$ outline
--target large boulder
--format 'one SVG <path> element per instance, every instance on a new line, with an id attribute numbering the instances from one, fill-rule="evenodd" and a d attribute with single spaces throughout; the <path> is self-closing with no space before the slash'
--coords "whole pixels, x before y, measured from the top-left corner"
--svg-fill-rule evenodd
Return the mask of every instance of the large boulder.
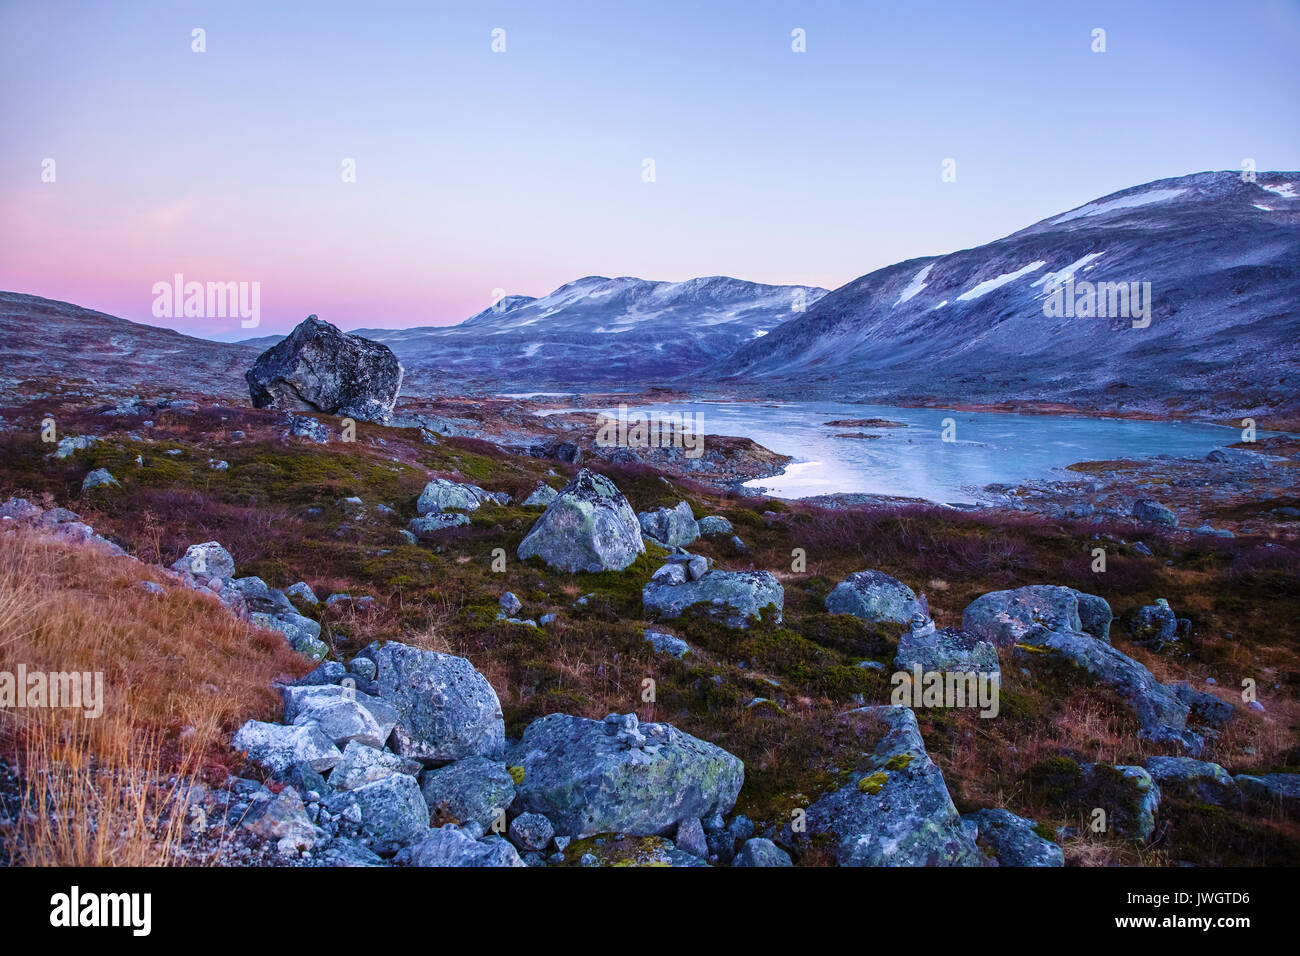
<path id="1" fill-rule="evenodd" d="M 1216 763 L 1187 757 L 1167 756 L 1153 756 L 1146 761 L 1145 768 L 1159 786 L 1163 796 L 1175 796 L 1200 804 L 1208 804 L 1218 806 L 1239 806 L 1242 801 L 1242 793 L 1232 776 L 1221 766 Z"/>
<path id="2" fill-rule="evenodd" d="M 258 408 L 271 407 L 293 411 L 312 411 L 370 421 L 385 422 L 391 415 L 401 386 L 403 370 L 394 353 L 385 345 L 343 332 L 311 314 L 285 338 L 260 355 L 245 376 L 253 405 Z"/>
<path id="3" fill-rule="evenodd" d="M 1035 628 L 1085 632 L 1102 641 L 1109 640 L 1110 614 L 1109 605 L 1100 597 L 1084 594 L 1068 587 L 1045 585 L 1033 585 L 1010 590 L 996 591 L 985 594 L 973 601 L 963 612 L 962 629 L 974 637 L 989 641 L 998 647 L 1008 647 L 1018 642 L 1024 634 Z"/>
<path id="4" fill-rule="evenodd" d="M 499 838 L 475 839 L 455 826 L 450 824 L 431 831 L 426 839 L 402 852 L 394 859 L 397 864 L 418 867 L 521 867 L 526 866 L 511 843 Z"/>
<path id="5" fill-rule="evenodd" d="M 645 548 L 636 514 L 618 488 L 606 477 L 584 469 L 547 507 L 520 544 L 517 555 L 523 560 L 536 556 L 552 567 L 566 572 L 621 570 L 632 564 Z"/>
<path id="6" fill-rule="evenodd" d="M 283 773 L 298 763 L 306 763 L 317 773 L 334 768 L 343 757 L 335 744 L 314 723 L 290 726 L 249 720 L 235 733 L 232 743 L 233 749 L 246 753 L 249 758 L 274 772 Z"/>
<path id="7" fill-rule="evenodd" d="M 1116 834 L 1145 841 L 1151 838 L 1155 828 L 1155 814 L 1161 802 L 1161 788 L 1143 767 L 1122 765 L 1090 764 L 1082 766 L 1080 781 L 1071 796 L 1074 807 L 1090 814 L 1098 808 L 1104 811 L 1107 830 Z"/>
<path id="8" fill-rule="evenodd" d="M 233 558 L 219 542 L 211 541 L 189 546 L 183 556 L 171 565 L 172 570 L 190 574 L 197 578 L 207 578 L 218 577 L 228 581 L 234 578 L 235 566 Z"/>
<path id="9" fill-rule="evenodd" d="M 816 834 L 830 834 L 841 866 L 982 866 L 986 861 L 967 830 L 963 827 L 940 771 L 926 753 L 914 712 L 906 707 L 874 706 L 851 712 L 846 717 L 877 724 L 885 733 L 862 769 L 853 773 L 847 784 L 818 798 L 806 810 L 806 832 L 797 833 L 787 824 L 784 838 L 796 846 L 805 847 Z"/>
<path id="10" fill-rule="evenodd" d="M 430 814 L 415 778 L 405 774 L 396 774 L 347 790 L 337 791 L 327 799 L 330 811 L 347 819 L 359 819 L 360 831 L 373 852 L 383 857 L 391 856 L 403 847 L 419 842 L 428 835 Z"/>
<path id="11" fill-rule="evenodd" d="M 997 675 L 1000 683 L 1000 667 L 996 650 L 990 642 L 978 639 L 957 629 L 936 629 L 932 621 L 918 614 L 907 631 L 900 636 L 894 666 L 897 671 L 912 672 L 918 667 L 922 673 L 944 672 L 973 673 L 985 675 Z"/>
<path id="12" fill-rule="evenodd" d="M 784 589 L 775 575 L 767 571 L 736 571 L 710 570 L 697 579 L 676 583 L 668 579 L 652 580 L 642 589 L 643 603 L 649 613 L 665 619 L 680 617 L 687 609 L 697 605 L 710 617 L 735 628 L 744 628 L 752 621 L 760 621 L 765 608 L 775 608 L 774 622 L 781 622 L 784 602 Z"/>
<path id="13" fill-rule="evenodd" d="M 416 508 L 419 515 L 424 515 L 454 511 L 475 511 L 485 502 L 496 502 L 496 497 L 478 486 L 458 483 L 442 478 L 433 478 L 428 482 L 418 498 Z"/>
<path id="14" fill-rule="evenodd" d="M 681 501 L 673 508 L 659 508 L 652 511 L 638 513 L 637 517 L 643 534 L 668 548 L 682 547 L 695 541 L 700 535 L 700 530 L 688 501 Z"/>
<path id="15" fill-rule="evenodd" d="M 977 843 L 1001 866 L 1032 867 L 1064 867 L 1064 852 L 1058 844 L 1035 831 L 1035 821 L 1020 817 L 1005 809 L 985 809 L 964 816 L 962 821 L 977 827 Z"/>
<path id="16" fill-rule="evenodd" d="M 1081 671 L 1101 683 L 1112 688 L 1136 716 L 1141 727 L 1140 735 L 1146 739 L 1174 743 L 1195 753 L 1204 742 L 1186 727 L 1190 709 L 1171 688 L 1160 683 L 1146 667 L 1108 644 L 1080 631 L 1068 630 L 1052 630 L 1039 626 L 1021 635 L 1017 643 L 1017 651 L 1028 662 L 1046 659 Z"/>
<path id="17" fill-rule="evenodd" d="M 1273 773 L 1264 775 L 1242 774 L 1237 775 L 1234 780 L 1250 805 L 1258 810 L 1266 812 L 1276 810 L 1294 817 L 1300 817 L 1300 774 L 1290 773 Z"/>
<path id="18" fill-rule="evenodd" d="M 872 624 L 905 625 L 918 613 L 923 613 L 924 609 L 911 589 L 893 577 L 875 570 L 868 570 L 851 574 L 834 588 L 824 601 L 828 612 L 850 614 Z"/>
<path id="19" fill-rule="evenodd" d="M 440 810 L 461 825 L 477 822 L 486 832 L 498 816 L 504 814 L 516 798 L 515 783 L 505 764 L 482 757 L 472 756 L 438 768 L 425 771 L 420 778 L 422 792 L 431 812 L 437 814 Z"/>
<path id="20" fill-rule="evenodd" d="M 504 721 L 499 700 L 490 683 L 466 659 L 393 642 L 370 645 L 359 653 L 375 662 L 378 695 L 395 707 L 398 719 L 393 734 L 399 753 L 433 767 L 475 755 L 499 760 L 505 749 Z"/>
<path id="21" fill-rule="evenodd" d="M 681 823 L 730 811 L 743 784 L 744 766 L 739 759 L 716 746 L 664 724 L 638 724 L 634 715 L 610 716 L 603 722 L 558 713 L 539 718 L 526 728 L 512 759 L 525 770 L 518 789 L 518 806 L 551 819 L 558 833 L 577 838 L 612 832 L 636 835 L 673 835 Z"/>

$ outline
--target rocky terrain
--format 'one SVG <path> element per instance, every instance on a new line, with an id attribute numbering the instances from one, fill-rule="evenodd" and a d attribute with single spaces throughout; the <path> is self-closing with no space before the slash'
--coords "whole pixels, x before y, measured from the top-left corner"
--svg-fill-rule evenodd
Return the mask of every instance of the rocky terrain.
<path id="1" fill-rule="evenodd" d="M 46 619 L 88 601 L 115 601 L 113 654 L 85 659 L 107 669 L 110 711 L 144 762 L 116 763 L 102 741 L 87 757 L 101 769 L 84 780 L 40 773 L 42 748 L 103 740 L 100 724 L 5 714 L 0 839 L 13 862 L 99 859 L 104 809 L 79 813 L 68 831 L 57 808 L 89 785 L 88 807 L 110 808 L 141 792 L 151 795 L 123 829 L 141 860 L 258 865 L 480 866 L 665 866 L 1281 864 L 1300 862 L 1300 761 L 1295 728 L 1300 664 L 1291 623 L 1299 610 L 1300 552 L 1287 529 L 1240 524 L 1232 537 L 1182 526 L 1183 505 L 1146 494 L 1088 517 L 891 505 L 832 509 L 744 496 L 637 462 L 534 453 L 402 420 L 353 422 L 322 413 L 158 397 L 106 402 L 75 392 L 1 407 L 0 529 L 7 580 L 32 574 L 73 596 L 31 604 L 36 624 L 10 616 L 1 670 L 50 650 L 35 635 L 95 634 L 82 619 Z M 357 353 L 322 375 L 282 361 L 297 395 L 348 375 Z M 243 642 L 221 669 L 203 656 Z M 167 667 L 165 683 L 137 669 Z M 308 323 L 303 339 L 334 334 Z"/>

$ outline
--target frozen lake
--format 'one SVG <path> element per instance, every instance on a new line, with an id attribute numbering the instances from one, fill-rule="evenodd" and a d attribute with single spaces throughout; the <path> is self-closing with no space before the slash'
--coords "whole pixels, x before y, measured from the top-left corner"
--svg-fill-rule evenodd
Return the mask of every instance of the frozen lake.
<path id="1" fill-rule="evenodd" d="M 748 482 L 783 498 L 853 492 L 914 497 L 941 502 L 972 502 L 976 490 L 990 483 L 1017 483 L 1037 477 L 1080 477 L 1060 470 L 1078 461 L 1164 456 L 1200 456 L 1241 439 L 1240 429 L 1193 422 L 1162 422 L 1066 416 L 957 411 L 821 402 L 776 404 L 693 402 L 629 407 L 628 413 L 693 414 L 706 434 L 748 437 L 767 448 L 795 458 L 783 474 Z M 907 427 L 831 426 L 828 421 L 883 418 Z M 878 435 L 872 439 L 835 437 L 845 433 Z M 951 441 L 944 441 L 945 419 L 952 419 Z M 605 414 L 617 415 L 617 408 L 604 408 Z"/>

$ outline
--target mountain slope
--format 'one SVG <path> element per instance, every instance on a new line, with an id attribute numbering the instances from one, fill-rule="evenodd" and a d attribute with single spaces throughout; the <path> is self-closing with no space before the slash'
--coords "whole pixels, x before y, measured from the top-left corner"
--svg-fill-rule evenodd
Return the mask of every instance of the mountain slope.
<path id="1" fill-rule="evenodd" d="M 590 276 L 569 283 L 542 297 L 511 296 L 455 326 L 402 329 L 357 329 L 355 333 L 390 346 L 407 369 L 408 380 L 434 387 L 445 377 L 533 385 L 567 385 L 655 382 L 692 374 L 798 314 L 797 307 L 811 307 L 827 290 L 812 287 L 764 285 L 726 277 L 698 278 L 678 283 L 654 282 L 636 278 Z"/>
<path id="2" fill-rule="evenodd" d="M 23 380 L 55 378 L 65 382 L 84 380 L 105 388 L 133 389 L 140 386 L 167 385 L 200 391 L 215 397 L 248 397 L 243 375 L 261 350 L 247 345 L 214 342 L 163 328 L 136 323 L 65 302 L 13 292 L 0 292 L 0 384 L 9 387 Z"/>
<path id="3" fill-rule="evenodd" d="M 1259 173 L 1257 183 L 1244 183 L 1235 172 L 1210 172 L 1154 182 L 1112 194 L 975 249 L 898 263 L 856 279 L 824 297 L 806 313 L 741 348 L 712 371 L 731 387 L 760 385 L 767 393 L 813 393 L 879 400 L 960 403 L 1015 401 L 1066 402 L 1100 408 L 1246 413 L 1268 409 L 1297 409 L 1300 391 L 1300 172 Z M 1131 318 L 1047 315 L 1044 308 L 1053 286 L 1074 279 L 1076 298 L 1089 282 L 1150 282 L 1150 325 L 1138 329 Z"/>

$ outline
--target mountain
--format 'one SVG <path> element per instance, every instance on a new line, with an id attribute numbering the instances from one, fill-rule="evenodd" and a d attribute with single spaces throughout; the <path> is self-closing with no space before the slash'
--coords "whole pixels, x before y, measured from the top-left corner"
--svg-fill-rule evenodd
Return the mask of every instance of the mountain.
<path id="1" fill-rule="evenodd" d="M 1243 414 L 1300 407 L 1300 172 L 1258 173 L 1256 182 L 1243 182 L 1238 172 L 1209 172 L 1148 183 L 1106 196 L 974 249 L 901 262 L 864 275 L 823 297 L 805 313 L 750 342 L 709 371 L 723 387 L 754 388 L 770 394 L 835 396 L 888 401 L 958 403 L 1017 401 L 1063 402 L 1103 409 Z M 1150 283 L 1150 322 L 1113 314 L 1097 317 L 1061 314 L 1067 291 L 1077 304 L 1086 305 L 1088 284 L 1119 283 Z M 1116 313 L 1123 304 L 1115 289 L 1100 288 L 1102 310 Z"/>
<path id="2" fill-rule="evenodd" d="M 633 384 L 664 381 L 690 375 L 728 355 L 747 342 L 764 335 L 818 301 L 827 291 L 816 287 L 764 285 L 726 277 L 706 277 L 675 283 L 650 281 L 637 278 L 588 276 L 566 284 L 543 297 L 512 296 L 454 326 L 401 329 L 358 329 L 353 332 L 390 346 L 402 362 L 412 385 L 435 388 L 447 379 L 533 385 Z"/>
<path id="3" fill-rule="evenodd" d="M 248 392 L 243 376 L 261 350 L 247 345 L 215 342 L 155 326 L 140 324 L 73 304 L 15 292 L 0 292 L 0 385 L 10 388 L 25 380 L 85 381 L 101 387 L 131 389 L 156 385 L 180 386 L 216 397 L 246 397 Z"/>

